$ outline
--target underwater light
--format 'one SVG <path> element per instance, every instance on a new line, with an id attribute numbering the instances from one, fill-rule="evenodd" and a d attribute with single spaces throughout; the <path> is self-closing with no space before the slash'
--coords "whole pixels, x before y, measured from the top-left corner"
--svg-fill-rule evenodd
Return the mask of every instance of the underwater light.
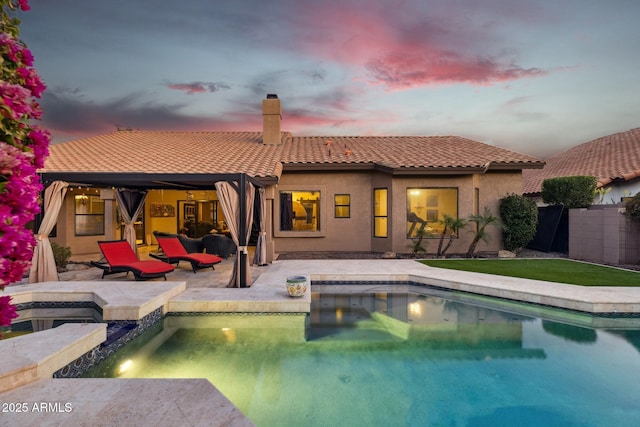
<path id="1" fill-rule="evenodd" d="M 119 374 L 121 374 L 125 372 L 132 366 L 133 362 L 131 359 L 128 359 L 122 363 L 119 368 Z"/>
<path id="2" fill-rule="evenodd" d="M 223 334 L 227 341 L 231 343 L 236 341 L 236 336 L 235 331 L 231 328 L 226 327 L 221 329 L 223 333 Z"/>

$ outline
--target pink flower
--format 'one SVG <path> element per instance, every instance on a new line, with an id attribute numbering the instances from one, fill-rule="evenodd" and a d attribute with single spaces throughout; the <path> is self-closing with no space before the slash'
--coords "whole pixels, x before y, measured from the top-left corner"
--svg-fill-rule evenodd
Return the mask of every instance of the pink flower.
<path id="1" fill-rule="evenodd" d="M 33 66 L 33 60 L 34 60 L 33 56 L 31 52 L 28 48 L 24 47 L 23 47 L 21 52 L 22 56 L 22 61 L 24 65 L 29 67 Z"/>
<path id="2" fill-rule="evenodd" d="M 39 76 L 36 71 L 32 68 L 26 68 L 20 67 L 15 71 L 22 79 L 24 83 L 23 86 L 31 91 L 32 96 L 40 98 L 46 87 L 42 82 Z"/>
<path id="3" fill-rule="evenodd" d="M 15 306 L 11 305 L 10 300 L 11 302 L 11 296 L 2 296 L 0 299 L 0 326 L 10 326 L 13 319 L 19 316 L 16 312 Z"/>
<path id="4" fill-rule="evenodd" d="M 30 7 L 28 3 L 28 0 L 19 0 L 19 5 L 20 3 L 21 10 L 26 11 L 30 10 Z"/>
<path id="5" fill-rule="evenodd" d="M 33 56 L 30 50 L 19 40 L 11 36 L 18 33 L 18 20 L 9 19 L 6 8 L 14 10 L 19 6 L 22 11 L 30 10 L 27 0 L 10 0 L 0 2 L 0 118 L 1 124 L 0 139 L 0 289 L 9 284 L 21 280 L 24 272 L 29 268 L 36 241 L 31 231 L 24 228 L 41 209 L 39 199 L 42 188 L 36 169 L 43 167 L 47 156 L 50 137 L 48 132 L 30 124 L 31 119 L 41 119 L 41 109 L 35 98 L 39 98 L 46 88 L 33 66 Z M 9 299 L 1 299 L 0 304 L 0 325 L 9 324 L 15 316 L 15 308 L 9 304 Z"/>
<path id="6" fill-rule="evenodd" d="M 13 146 L 0 141 L 0 175 L 7 176 L 13 173 L 13 169 L 17 167 L 20 161 L 18 158 L 21 154 L 20 150 Z"/>
<path id="7" fill-rule="evenodd" d="M 0 222 L 0 288 L 14 282 L 20 281 L 24 272 L 30 266 L 34 248 L 36 243 L 32 231 L 24 229 L 24 225 L 14 224 L 9 216 L 4 221 Z"/>
<path id="8" fill-rule="evenodd" d="M 18 119 L 31 113 L 32 109 L 30 102 L 31 93 L 26 89 L 19 85 L 5 82 L 0 82 L 0 96 L 2 103 L 7 107 L 2 110 L 4 115 L 11 119 Z"/>
<path id="9" fill-rule="evenodd" d="M 33 141 L 30 145 L 34 155 L 34 164 L 36 168 L 43 168 L 45 160 L 48 157 L 49 153 L 48 147 L 50 142 L 50 136 L 49 132 L 38 127 L 34 126 L 32 130 L 30 131 L 28 136 Z"/>
<path id="10" fill-rule="evenodd" d="M 0 47 L 2 47 L 2 52 L 7 54 L 5 56 L 13 62 L 19 62 L 19 57 L 18 57 L 22 50 L 22 47 L 17 43 L 15 39 L 8 34 L 2 33 L 0 36 Z"/>

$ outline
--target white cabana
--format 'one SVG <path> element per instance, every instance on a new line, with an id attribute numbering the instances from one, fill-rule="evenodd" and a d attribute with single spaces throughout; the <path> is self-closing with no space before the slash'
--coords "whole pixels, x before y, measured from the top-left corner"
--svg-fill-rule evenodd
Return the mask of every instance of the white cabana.
<path id="1" fill-rule="evenodd" d="M 45 191 L 44 204 L 44 216 L 38 230 L 36 237 L 37 243 L 34 252 L 29 277 L 29 283 L 35 283 L 49 281 L 58 281 L 58 276 L 53 251 L 49 239 L 49 235 L 55 226 L 69 183 L 62 181 L 55 181 L 49 185 Z"/>
<path id="2" fill-rule="evenodd" d="M 237 246 L 236 260 L 228 287 L 247 287 L 251 285 L 250 264 L 248 257 L 247 244 L 251 231 L 253 220 L 253 205 L 255 194 L 255 189 L 253 185 L 246 181 L 246 177 L 243 173 L 238 181 L 230 182 L 222 181 L 216 182 L 215 186 L 222 209 L 233 239 Z"/>

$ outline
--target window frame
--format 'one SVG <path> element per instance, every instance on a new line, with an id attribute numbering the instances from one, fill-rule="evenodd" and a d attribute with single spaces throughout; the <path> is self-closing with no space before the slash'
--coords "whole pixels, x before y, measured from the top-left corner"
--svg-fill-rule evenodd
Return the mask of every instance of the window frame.
<path id="1" fill-rule="evenodd" d="M 459 218 L 459 197 L 460 191 L 459 187 L 440 187 L 428 186 L 426 187 L 407 187 L 405 194 L 406 199 L 405 234 L 407 239 L 412 239 L 416 237 L 414 234 L 417 228 L 413 226 L 409 228 L 408 224 L 414 222 L 409 220 L 410 209 L 410 191 L 427 191 L 431 190 L 444 191 L 448 190 L 455 191 L 455 218 Z M 443 214 L 442 212 L 449 214 L 443 206 L 439 196 L 425 194 L 425 216 L 424 221 L 428 223 L 439 223 Z M 442 233 L 439 231 L 435 233 L 426 233 L 423 238 L 438 239 L 441 237 Z"/>
<path id="2" fill-rule="evenodd" d="M 327 216 L 331 208 L 328 201 L 329 197 L 325 197 L 328 193 L 326 185 L 292 185 L 280 184 L 275 191 L 273 207 L 274 219 L 273 229 L 274 237 L 296 238 L 303 237 L 326 237 L 326 232 Z M 319 193 L 319 199 L 318 203 L 319 213 L 317 220 L 320 228 L 318 231 L 300 230 L 302 231 L 290 230 L 281 230 L 280 225 L 281 212 L 280 203 L 280 194 L 283 192 L 314 192 Z"/>
<path id="3" fill-rule="evenodd" d="M 375 238 L 389 238 L 389 191 L 387 187 L 377 187 L 373 189 L 372 202 L 373 205 L 372 208 L 373 219 L 372 224 L 372 236 Z M 383 215 L 377 214 L 377 210 L 375 205 L 377 200 L 376 195 L 380 191 L 384 191 L 386 200 L 385 205 L 385 212 Z M 376 226 L 377 220 L 384 218 L 385 220 L 385 226 L 384 235 L 378 235 Z"/>
<path id="4" fill-rule="evenodd" d="M 351 218 L 351 198 L 350 194 L 344 193 L 334 194 L 334 218 L 342 219 L 347 218 Z M 342 215 L 338 215 L 338 208 L 346 208 L 347 213 Z M 338 200 L 339 197 L 346 197 L 348 203 L 339 203 Z"/>
<path id="5" fill-rule="evenodd" d="M 105 211 L 106 207 L 103 199 L 100 198 L 100 195 L 92 195 L 76 194 L 74 197 L 74 236 L 79 237 L 101 236 L 105 234 Z M 79 197 L 86 197 L 88 205 L 91 206 L 96 202 L 102 204 L 102 213 L 78 213 L 78 203 L 77 201 Z M 81 218 L 102 218 L 95 224 L 101 223 L 100 232 L 96 229 L 89 232 L 83 233 L 79 232 L 79 224 L 83 221 L 77 221 Z"/>

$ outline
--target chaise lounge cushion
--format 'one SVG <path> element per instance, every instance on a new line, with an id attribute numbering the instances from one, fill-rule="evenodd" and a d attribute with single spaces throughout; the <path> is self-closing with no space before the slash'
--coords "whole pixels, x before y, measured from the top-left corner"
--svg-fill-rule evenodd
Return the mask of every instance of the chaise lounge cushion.
<path id="1" fill-rule="evenodd" d="M 184 247 L 188 253 L 201 253 L 204 251 L 203 238 L 192 238 L 177 234 L 170 233 L 158 231 L 154 231 L 153 233 L 156 238 L 161 237 L 177 237 Z"/>
<path id="2" fill-rule="evenodd" d="M 163 237 L 157 236 L 158 243 L 163 252 L 163 255 L 152 255 L 159 259 L 166 259 L 169 264 L 179 264 L 180 261 L 190 261 L 194 274 L 198 268 L 203 268 L 212 267 L 214 270 L 214 265 L 220 263 L 223 259 L 215 255 L 202 253 L 188 253 L 180 241 L 177 237 Z"/>
<path id="3" fill-rule="evenodd" d="M 166 278 L 166 274 L 174 270 L 173 266 L 165 262 L 154 260 L 139 260 L 137 256 L 127 241 L 122 240 L 116 241 L 99 241 L 98 244 L 100 249 L 104 256 L 106 263 L 101 263 L 93 262 L 92 264 L 104 270 L 102 276 L 103 279 L 105 275 L 126 272 L 132 272 L 136 280 L 143 280 L 160 277 Z"/>

